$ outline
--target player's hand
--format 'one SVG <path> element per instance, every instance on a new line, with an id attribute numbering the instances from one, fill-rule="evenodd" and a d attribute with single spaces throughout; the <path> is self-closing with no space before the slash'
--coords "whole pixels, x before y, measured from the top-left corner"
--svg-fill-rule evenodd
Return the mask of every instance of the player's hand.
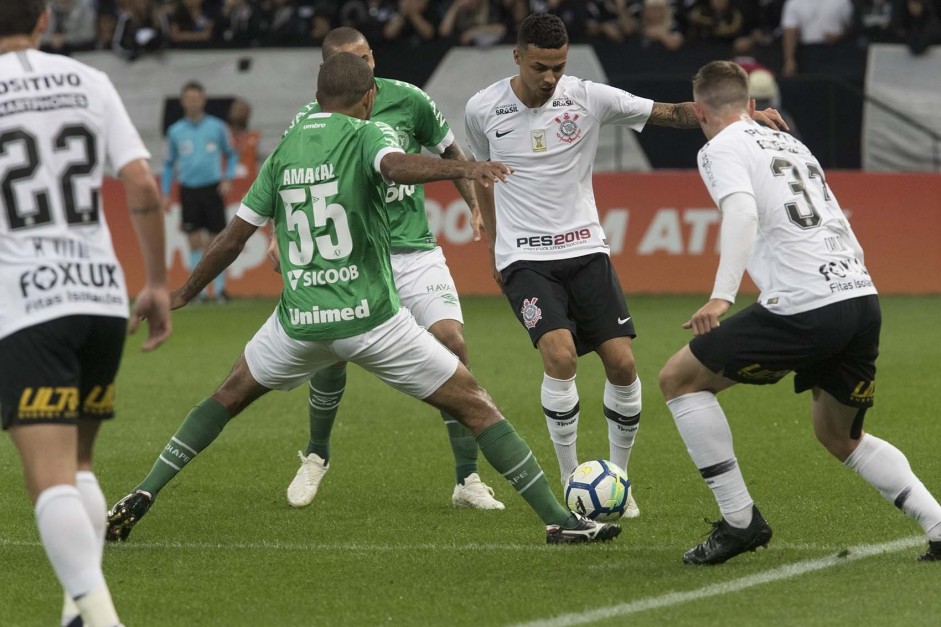
<path id="1" fill-rule="evenodd" d="M 221 197 L 225 200 L 228 196 L 231 189 L 231 182 L 226 180 L 227 181 L 221 181 L 218 186 L 218 192 Z"/>
<path id="2" fill-rule="evenodd" d="M 778 130 L 788 131 L 790 130 L 783 118 L 777 110 L 769 107 L 762 111 L 754 110 L 753 119 L 758 122 L 773 129 Z"/>
<path id="3" fill-rule="evenodd" d="M 478 205 L 474 205 L 471 209 L 471 224 L 473 231 L 473 237 L 474 241 L 481 241 L 481 232 L 485 230 L 484 224 L 482 218 Z"/>
<path id="4" fill-rule="evenodd" d="M 467 163 L 468 172 L 465 178 L 475 181 L 485 188 L 490 186 L 491 182 L 506 182 L 508 177 L 512 173 L 512 169 L 502 163 L 487 161 L 472 161 Z"/>
<path id="5" fill-rule="evenodd" d="M 129 335 L 136 333 L 141 321 L 146 321 L 148 328 L 148 336 L 142 347 L 143 352 L 155 349 L 168 339 L 172 332 L 172 326 L 170 313 L 171 305 L 171 299 L 169 291 L 166 287 L 158 287 L 145 286 L 143 290 L 138 294 L 129 323 L 128 330 Z"/>
<path id="6" fill-rule="evenodd" d="M 273 272 L 281 273 L 279 252 L 277 238 L 275 237 L 271 237 L 268 242 L 268 246 L 266 250 L 266 257 L 271 265 Z"/>
<path id="7" fill-rule="evenodd" d="M 727 312 L 731 305 L 728 301 L 720 299 L 710 299 L 707 303 L 696 312 L 687 322 L 683 324 L 683 329 L 692 329 L 695 336 L 705 335 L 720 326 L 719 319 Z"/>

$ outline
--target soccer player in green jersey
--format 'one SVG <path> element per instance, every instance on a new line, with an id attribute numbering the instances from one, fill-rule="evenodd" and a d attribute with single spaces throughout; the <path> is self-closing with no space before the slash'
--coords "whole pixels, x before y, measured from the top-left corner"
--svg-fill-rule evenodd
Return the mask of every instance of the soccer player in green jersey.
<path id="1" fill-rule="evenodd" d="M 339 361 L 353 361 L 395 388 L 443 410 L 470 429 L 486 459 L 503 475 L 545 523 L 548 544 L 605 541 L 620 534 L 620 526 L 592 521 L 570 512 L 558 502 L 531 451 L 458 358 L 415 322 L 408 310 L 400 307 L 389 256 L 389 218 L 383 198 L 386 182 L 405 184 L 461 178 L 486 186 L 506 178 L 510 170 L 500 163 L 437 159 L 403 152 L 391 127 L 367 121 L 375 99 L 374 73 L 364 60 L 350 53 L 337 53 L 322 65 L 317 82 L 317 99 L 322 109 L 296 124 L 265 163 L 235 217 L 211 246 L 182 288 L 172 293 L 172 307 L 183 307 L 238 256 L 250 235 L 272 218 L 278 242 L 284 286 L 277 308 L 248 344 L 221 386 L 192 410 L 160 454 L 147 478 L 109 511 L 108 538 L 125 540 L 133 526 L 149 509 L 158 492 L 221 432 L 230 419 L 271 389 L 289 390 L 307 381 L 314 373 Z"/>
<path id="2" fill-rule="evenodd" d="M 443 253 L 431 232 L 425 210 L 423 185 L 390 184 L 386 187 L 385 200 L 388 207 L 391 231 L 391 263 L 396 289 L 403 306 L 410 311 L 420 326 L 427 329 L 466 365 L 468 361 L 460 302 Z M 424 147 L 445 159 L 464 160 L 464 155 L 446 121 L 432 100 L 420 88 L 400 81 L 376 78 L 377 93 L 370 120 L 383 122 L 394 129 L 402 149 L 409 154 L 418 154 Z M 301 465 L 287 490 L 287 500 L 293 507 L 304 507 L 311 503 L 329 466 L 331 433 L 346 383 L 346 362 L 340 362 L 318 372 L 310 379 L 308 405 L 310 436 L 305 453 L 299 452 Z M 455 460 L 456 483 L 451 496 L 454 506 L 502 511 L 504 505 L 493 497 L 493 490 L 480 480 L 477 466 L 478 448 L 472 433 L 449 414 L 442 412 Z M 374 70 L 375 64 L 368 42 L 360 31 L 342 26 L 329 32 L 323 41 L 322 52 L 324 61 L 340 51 L 361 56 Z M 459 178 L 453 182 L 472 211 L 476 211 L 473 185 Z M 297 113 L 291 127 L 321 109 L 314 99 Z M 268 254 L 277 262 L 277 248 L 273 237 Z"/>

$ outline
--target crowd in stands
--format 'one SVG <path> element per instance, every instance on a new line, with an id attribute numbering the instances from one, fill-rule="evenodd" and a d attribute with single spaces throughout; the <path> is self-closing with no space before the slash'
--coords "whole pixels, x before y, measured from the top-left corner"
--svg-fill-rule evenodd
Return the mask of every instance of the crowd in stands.
<path id="1" fill-rule="evenodd" d="M 360 29 L 372 43 L 390 42 L 416 47 L 435 39 L 461 45 L 484 46 L 514 41 L 517 26 L 529 12 L 550 12 L 565 20 L 574 41 L 610 40 L 616 42 L 631 41 L 668 50 L 707 44 L 728 44 L 736 54 L 746 54 L 756 46 L 782 46 L 785 76 L 797 73 L 795 50 L 802 45 L 830 45 L 853 38 L 863 45 L 869 42 L 903 42 L 917 55 L 933 44 L 941 42 L 941 0 L 49 0 L 53 20 L 44 41 L 45 49 L 62 53 L 108 47 L 128 60 L 174 48 L 281 46 L 317 45 L 331 28 L 343 25 Z"/>

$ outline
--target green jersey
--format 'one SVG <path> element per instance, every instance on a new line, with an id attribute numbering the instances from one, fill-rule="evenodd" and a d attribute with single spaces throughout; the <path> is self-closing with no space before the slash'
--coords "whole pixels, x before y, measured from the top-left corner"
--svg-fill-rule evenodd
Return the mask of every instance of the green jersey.
<path id="1" fill-rule="evenodd" d="M 378 163 L 389 152 L 401 152 L 394 130 L 383 124 L 356 119 L 341 114 L 315 113 L 292 127 L 265 163 L 242 203 L 238 214 L 253 224 L 262 224 L 268 219 L 274 219 L 284 285 L 278 307 L 279 320 L 289 336 L 298 340 L 320 341 L 345 338 L 368 331 L 392 317 L 400 306 L 394 283 L 390 260 L 389 217 L 383 200 L 384 186 Z"/>
<path id="2" fill-rule="evenodd" d="M 423 146 L 439 155 L 455 140 L 445 119 L 429 96 L 419 88 L 411 84 L 395 80 L 376 78 L 377 94 L 370 120 L 382 122 L 395 129 L 400 146 L 408 153 L 419 153 Z M 404 185 L 388 184 L 384 192 L 390 215 L 392 248 L 432 250 L 437 244 L 430 230 L 424 205 L 424 189 L 422 185 Z M 319 111 L 318 103 L 314 100 L 303 107 L 296 115 L 291 128 L 311 113 Z"/>

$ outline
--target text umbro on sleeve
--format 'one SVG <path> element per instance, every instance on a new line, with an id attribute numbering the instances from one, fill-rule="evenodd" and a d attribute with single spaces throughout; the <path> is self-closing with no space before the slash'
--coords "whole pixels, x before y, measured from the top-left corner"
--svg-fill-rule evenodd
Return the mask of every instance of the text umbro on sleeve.
<path id="1" fill-rule="evenodd" d="M 382 174 L 380 165 L 382 158 L 388 154 L 397 152 L 404 153 L 398 142 L 395 130 L 386 124 L 378 121 L 366 125 L 361 131 L 364 135 L 363 144 L 363 163 L 371 165 L 373 170 L 387 183 L 391 183 Z"/>
<path id="2" fill-rule="evenodd" d="M 446 120 L 432 99 L 421 89 L 414 87 L 414 95 L 412 96 L 414 120 L 414 129 L 415 137 L 421 145 L 440 155 L 454 141 L 454 137 Z"/>

